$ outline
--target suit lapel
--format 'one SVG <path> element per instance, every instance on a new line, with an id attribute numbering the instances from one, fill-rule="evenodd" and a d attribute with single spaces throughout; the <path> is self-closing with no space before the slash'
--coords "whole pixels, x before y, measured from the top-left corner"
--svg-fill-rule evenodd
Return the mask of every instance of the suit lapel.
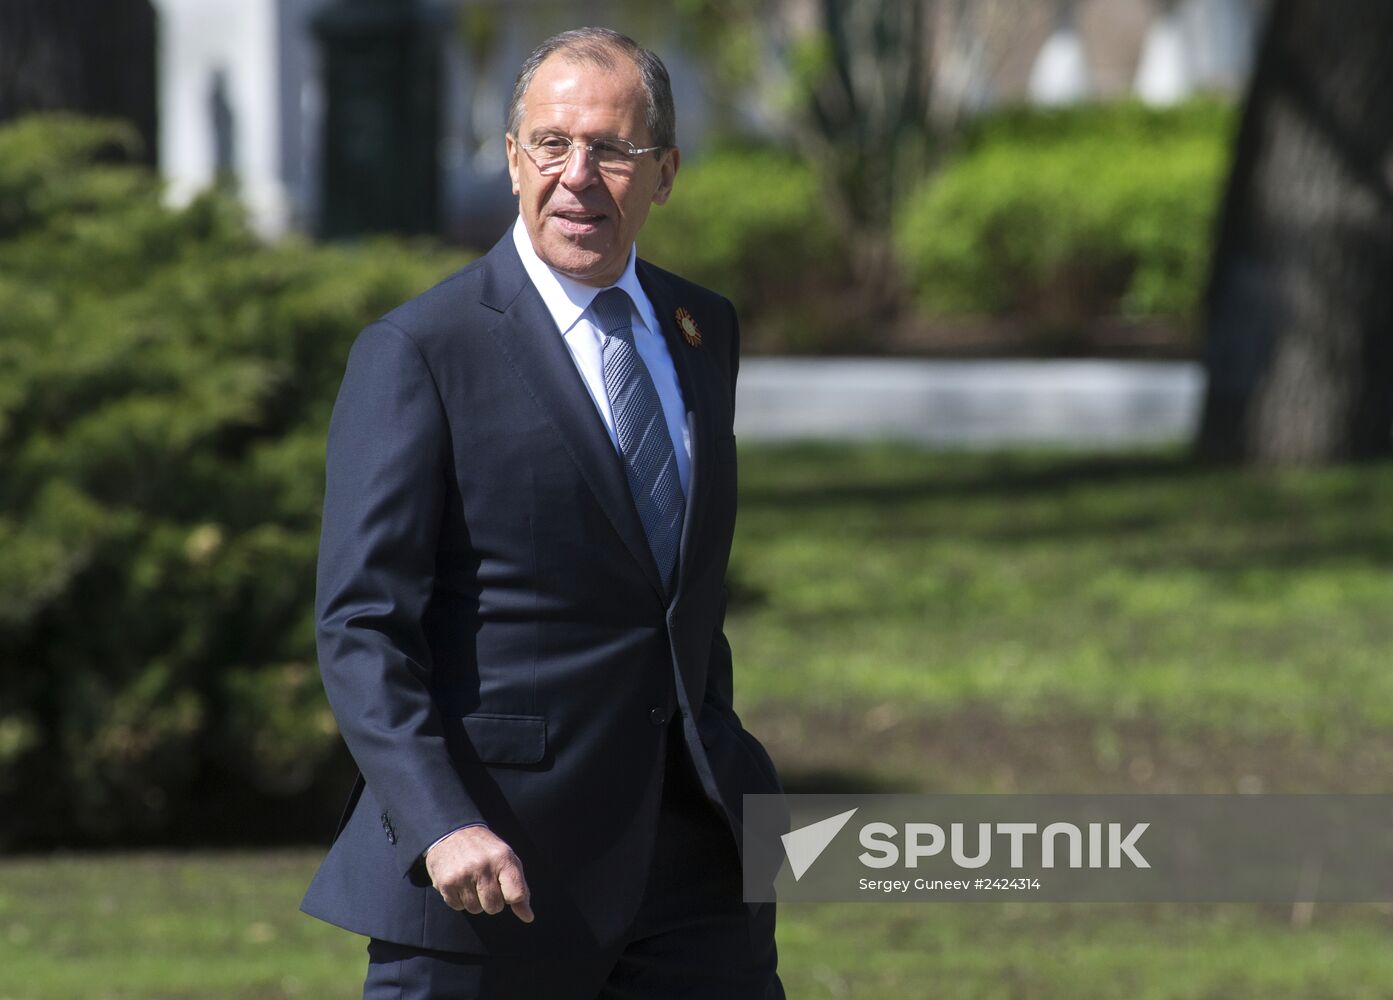
<path id="1" fill-rule="evenodd" d="M 539 407 L 543 410 L 629 552 L 639 564 L 660 597 L 664 590 L 628 485 L 623 464 L 610 439 L 595 405 L 543 300 L 526 275 L 509 233 L 492 249 L 486 261 L 481 303 L 503 314 L 491 328 L 495 340 Z"/>
<path id="2" fill-rule="evenodd" d="M 693 560 L 689 558 L 690 546 L 696 537 L 708 504 L 706 498 L 709 492 L 710 471 L 713 467 L 713 439 L 708 381 L 692 347 L 686 343 L 676 326 L 676 310 L 682 303 L 677 302 L 669 284 L 642 259 L 636 262 L 637 274 L 657 317 L 683 393 L 687 424 L 692 442 L 691 472 L 679 553 L 678 582 L 674 592 L 674 603 L 680 596 Z"/>

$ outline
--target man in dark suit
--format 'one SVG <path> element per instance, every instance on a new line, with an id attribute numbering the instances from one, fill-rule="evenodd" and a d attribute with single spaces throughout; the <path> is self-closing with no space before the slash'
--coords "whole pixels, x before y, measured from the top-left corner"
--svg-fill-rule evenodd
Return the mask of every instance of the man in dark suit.
<path id="1" fill-rule="evenodd" d="M 723 630 L 727 565 L 735 517 L 736 455 L 732 424 L 738 353 L 737 319 L 728 300 L 636 258 L 633 242 L 652 205 L 667 201 L 679 163 L 669 79 L 659 59 L 617 32 L 588 28 L 550 38 L 522 66 L 510 106 L 506 145 L 520 219 L 486 256 L 367 327 L 354 342 L 331 421 L 317 594 L 318 650 L 327 694 L 360 774 L 334 841 L 302 904 L 306 912 L 370 937 L 366 998 L 782 998 L 775 962 L 773 905 L 741 902 L 741 794 L 780 790 L 772 761 L 732 711 L 732 657 Z"/>

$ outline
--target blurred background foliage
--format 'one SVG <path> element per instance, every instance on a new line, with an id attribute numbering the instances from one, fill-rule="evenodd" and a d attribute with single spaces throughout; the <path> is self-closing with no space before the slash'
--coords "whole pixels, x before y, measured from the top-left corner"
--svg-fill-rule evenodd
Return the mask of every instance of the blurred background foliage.
<path id="1" fill-rule="evenodd" d="M 712 151 L 680 172 L 680 195 L 652 213 L 641 235 L 642 255 L 731 298 L 741 315 L 743 347 L 759 351 L 796 353 L 856 349 L 861 331 L 846 247 L 839 241 L 837 227 L 822 208 L 817 174 L 805 161 L 776 149 L 732 146 Z"/>
<path id="2" fill-rule="evenodd" d="M 1236 115 L 1228 103 L 1203 98 L 1174 108 L 1154 109 L 1136 102 L 1011 111 L 981 120 L 964 135 L 962 153 L 913 192 L 896 222 L 896 235 L 912 289 L 927 317 L 969 313 L 1028 315 L 1041 325 L 1075 327 L 1105 315 L 1165 319 L 1195 330 L 1206 275 L 1212 222 L 1217 212 Z"/>
<path id="3" fill-rule="evenodd" d="M 136 142 L 128 128 L 57 116 L 0 128 L 0 666 L 0 842 L 158 836 L 175 828 L 216 830 L 225 810 L 248 797 L 305 795 L 333 762 L 339 743 L 316 673 L 310 609 L 322 492 L 323 434 L 348 347 L 363 324 L 464 262 L 462 255 L 385 241 L 330 248 L 293 240 L 266 247 L 250 235 L 234 202 L 212 193 L 179 210 L 164 207 L 154 174 L 128 163 Z"/>
<path id="4" fill-rule="evenodd" d="M 893 273 L 870 286 L 851 265 L 854 249 L 830 204 L 825 179 L 812 164 L 821 162 L 775 148 L 726 145 L 681 168 L 678 196 L 651 215 L 641 240 L 644 256 L 728 294 L 740 310 L 747 353 L 885 353 L 900 350 L 902 341 L 931 342 L 933 325 L 967 316 L 1008 321 L 1028 332 L 1024 352 L 1053 353 L 1061 330 L 1084 336 L 1092 322 L 1116 319 L 1164 324 L 1184 350 L 1195 350 L 1214 219 L 1218 211 L 1237 112 L 1230 103 L 1200 97 L 1172 108 L 1151 108 L 1135 102 L 1057 108 L 1013 108 L 983 117 L 957 135 L 941 169 L 921 173 L 889 220 L 895 254 L 882 264 Z M 885 315 L 886 282 L 903 286 L 909 300 L 897 315 Z M 1069 349 L 1088 352 L 1087 341 L 1075 339 Z"/>
<path id="5" fill-rule="evenodd" d="M 781 0 L 676 0 L 672 8 L 629 4 L 650 28 L 672 22 L 708 67 L 713 132 L 641 235 L 643 255 L 733 297 L 747 353 L 1110 354 L 1120 345 L 1204 359 L 1209 396 L 1196 449 L 1104 456 L 1047 453 L 939 454 L 907 445 L 742 445 L 740 514 L 727 631 L 741 661 L 736 700 L 795 791 L 1104 792 L 1384 792 L 1393 763 L 1393 684 L 1385 667 L 1393 600 L 1389 410 L 1390 233 L 1388 4 L 1274 1 L 1244 110 L 1208 97 L 1157 110 L 1134 103 L 944 111 L 945 90 L 920 57 L 918 0 L 806 0 L 795 19 Z M 0 866 L 0 995 L 327 997 L 354 988 L 361 944 L 294 911 L 352 774 L 316 675 L 312 610 L 325 426 L 349 344 L 363 324 L 463 264 L 472 254 L 388 239 L 331 245 L 256 239 L 229 190 L 171 210 L 130 127 L 55 116 L 0 126 L 0 849 L 178 844 L 148 857 L 21 856 Z M 794 994 L 908 997 L 932 977 L 965 995 L 1206 997 L 1384 997 L 1393 910 L 1377 908 L 1085 907 L 1002 906 L 931 914 L 828 907 L 781 916 L 780 949 Z M 0 90 L 43 67 L 57 90 L 90 75 L 94 50 L 135 65 L 109 27 L 137 4 L 105 2 L 65 64 L 21 31 L 0 32 Z M 474 63 L 500 59 L 504 6 L 473 5 L 458 27 Z M 960 19 L 1015 35 L 1018 4 L 941 0 Z M 190 855 L 187 846 L 314 840 L 312 851 Z M 8 25 L 59 20 L 78 0 L 8 4 Z M 1146 336 L 1106 340 L 1121 326 Z"/>
<path id="6" fill-rule="evenodd" d="M 293 238 L 269 246 L 251 235 L 233 199 L 213 192 L 180 209 L 167 207 L 128 127 L 55 114 L 0 127 L 0 685 L 0 793 L 5 801 L 0 843 L 255 835 L 272 821 L 247 802 L 297 802 L 316 823 L 331 813 L 347 766 L 316 675 L 311 605 L 322 488 L 323 434 L 350 341 L 367 321 L 464 264 L 470 255 L 391 239 L 322 246 Z M 960 311 L 1032 315 L 1042 326 L 1114 311 L 1184 322 L 1193 316 L 1231 111 L 1204 102 L 1160 112 L 1130 105 L 1006 112 L 976 123 L 940 172 L 923 175 L 895 223 L 896 248 L 922 323 Z M 884 346 L 863 323 L 866 297 L 817 171 L 785 148 L 730 142 L 682 170 L 682 196 L 654 215 L 644 234 L 644 255 L 731 295 L 742 312 L 747 344 L 781 352 L 872 351 Z"/>

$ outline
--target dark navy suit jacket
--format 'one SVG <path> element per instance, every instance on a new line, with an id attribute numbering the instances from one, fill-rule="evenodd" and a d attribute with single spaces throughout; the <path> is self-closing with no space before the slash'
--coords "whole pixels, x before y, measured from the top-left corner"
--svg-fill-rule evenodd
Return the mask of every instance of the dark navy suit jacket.
<path id="1" fill-rule="evenodd" d="M 330 850 L 303 900 L 305 912 L 360 933 L 429 949 L 529 955 L 606 947 L 619 939 L 639 906 L 653 841 L 670 720 L 675 718 L 706 793 L 740 844 L 741 794 L 779 791 L 774 765 L 732 710 L 732 661 L 723 629 L 726 572 L 736 512 L 736 451 L 732 425 L 738 358 L 737 318 L 728 300 L 640 260 L 636 272 L 656 311 L 680 381 L 694 447 L 676 590 L 666 598 L 615 448 L 545 304 L 525 273 L 509 233 L 488 254 L 363 330 L 352 347 L 328 431 L 326 491 L 316 596 L 318 654 L 326 691 L 346 743 L 361 772 Z M 508 912 L 478 916 L 451 910 L 430 886 L 421 855 L 438 837 L 473 821 L 484 821 L 516 851 L 531 889 L 536 922 L 525 925 Z M 690 311 L 701 336 L 699 345 L 688 344 L 674 318 L 679 307 Z"/>

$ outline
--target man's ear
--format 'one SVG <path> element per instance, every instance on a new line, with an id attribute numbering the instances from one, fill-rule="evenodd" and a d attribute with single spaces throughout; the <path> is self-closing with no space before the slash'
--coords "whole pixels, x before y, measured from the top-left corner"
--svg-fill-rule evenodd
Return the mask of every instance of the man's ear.
<path id="1" fill-rule="evenodd" d="M 513 135 L 505 132 L 505 149 L 509 175 L 511 180 L 512 193 L 515 197 L 520 194 L 519 179 L 519 158 L 521 151 Z"/>
<path id="2" fill-rule="evenodd" d="M 659 205 L 665 204 L 671 193 L 675 176 L 680 165 L 680 152 L 678 148 L 674 147 L 664 154 L 660 167 L 660 175 L 659 182 L 653 197 L 653 203 Z"/>

